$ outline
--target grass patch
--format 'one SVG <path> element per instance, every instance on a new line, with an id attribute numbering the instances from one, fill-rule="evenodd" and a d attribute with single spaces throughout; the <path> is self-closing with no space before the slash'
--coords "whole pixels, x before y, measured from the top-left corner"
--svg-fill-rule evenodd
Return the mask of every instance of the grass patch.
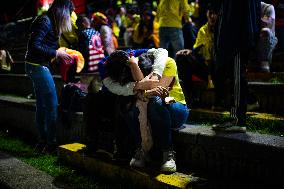
<path id="1" fill-rule="evenodd" d="M 34 151 L 32 146 L 19 139 L 14 139 L 16 138 L 10 136 L 6 133 L 0 130 L 0 150 L 9 154 L 38 169 L 43 171 L 47 173 L 55 178 L 55 182 L 61 185 L 78 189 L 110 189 L 121 188 L 119 189 L 128 188 L 133 188 L 128 184 L 123 182 L 119 183 L 110 182 L 103 179 L 87 173 L 82 170 L 77 170 L 73 168 L 58 161 L 58 157 L 54 155 L 47 155 Z"/>
<path id="2" fill-rule="evenodd" d="M 257 133 L 264 134 L 279 136 L 283 136 L 284 134 L 284 120 L 283 118 L 273 117 L 271 115 L 267 114 L 260 114 L 248 113 L 247 119 L 246 122 L 246 126 L 248 131 Z M 189 119 L 187 123 L 190 124 L 197 124 L 203 126 L 211 127 L 213 124 L 225 122 L 230 120 L 230 116 L 228 112 L 224 113 L 216 114 L 213 115 L 207 114 L 201 115 L 195 115 L 190 119 Z"/>

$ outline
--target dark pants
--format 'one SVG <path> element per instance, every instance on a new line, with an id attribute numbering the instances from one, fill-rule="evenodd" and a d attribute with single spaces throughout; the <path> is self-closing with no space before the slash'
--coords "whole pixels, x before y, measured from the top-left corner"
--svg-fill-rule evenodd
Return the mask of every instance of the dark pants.
<path id="1" fill-rule="evenodd" d="M 221 103 L 222 100 L 226 99 L 228 94 L 229 99 L 230 117 L 234 120 L 239 124 L 244 126 L 246 118 L 247 96 L 247 88 L 246 71 L 246 67 L 248 59 L 248 56 L 246 52 L 238 52 L 234 57 L 223 56 L 219 63 L 216 67 L 215 89 L 216 93 L 216 104 Z"/>
<path id="2" fill-rule="evenodd" d="M 84 112 L 84 117 L 86 125 L 86 141 L 87 146 L 93 149 L 102 148 L 108 151 L 113 152 L 118 149 L 119 153 L 126 153 L 130 155 L 132 150 L 135 148 L 131 148 L 131 138 L 126 125 L 124 121 L 124 113 L 127 106 L 132 100 L 128 97 L 124 97 L 113 94 L 107 91 L 100 91 L 97 93 L 90 93 L 87 95 L 86 104 Z"/>

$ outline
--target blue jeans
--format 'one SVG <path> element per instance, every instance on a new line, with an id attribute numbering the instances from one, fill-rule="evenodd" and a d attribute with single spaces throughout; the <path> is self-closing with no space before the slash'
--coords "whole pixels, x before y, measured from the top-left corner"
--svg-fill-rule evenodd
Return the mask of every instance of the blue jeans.
<path id="1" fill-rule="evenodd" d="M 175 58 L 176 53 L 180 50 L 184 49 L 184 42 L 183 33 L 181 28 L 167 27 L 160 27 L 159 29 L 160 47 L 168 50 L 169 54 L 169 55 L 171 58 Z"/>
<path id="2" fill-rule="evenodd" d="M 152 131 L 152 135 L 155 146 L 159 149 L 163 151 L 168 150 L 172 147 L 172 130 L 182 128 L 183 124 L 187 121 L 189 114 L 189 110 L 187 105 L 176 102 L 171 104 L 167 104 L 159 97 L 154 97 L 149 100 L 148 106 L 148 118 L 150 122 Z M 136 147 L 139 147 L 141 144 L 141 138 L 139 121 L 138 119 L 139 111 L 137 107 L 135 107 L 130 111 L 129 111 L 126 117 L 126 122 L 130 130 L 134 136 Z"/>
<path id="3" fill-rule="evenodd" d="M 26 72 L 33 82 L 33 86 L 36 97 L 36 126 L 39 132 L 40 139 L 45 141 L 51 145 L 56 143 L 56 127 L 58 102 L 55 84 L 52 76 L 48 68 L 44 66 L 37 66 L 26 63 Z"/>

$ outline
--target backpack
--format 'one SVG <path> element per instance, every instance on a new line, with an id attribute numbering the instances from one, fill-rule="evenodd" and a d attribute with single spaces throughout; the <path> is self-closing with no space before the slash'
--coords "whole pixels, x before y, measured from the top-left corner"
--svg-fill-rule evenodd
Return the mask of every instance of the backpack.
<path id="1" fill-rule="evenodd" d="M 76 112 L 83 112 L 84 106 L 84 102 L 87 95 L 87 90 L 85 85 L 79 83 L 69 83 L 64 85 L 62 89 L 61 94 L 60 108 L 62 115 L 62 124 L 67 127 L 71 127 L 72 117 Z"/>

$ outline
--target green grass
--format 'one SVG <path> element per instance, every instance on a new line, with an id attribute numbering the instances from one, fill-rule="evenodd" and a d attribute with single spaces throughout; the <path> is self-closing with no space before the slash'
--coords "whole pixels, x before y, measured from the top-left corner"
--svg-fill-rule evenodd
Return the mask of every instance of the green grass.
<path id="1" fill-rule="evenodd" d="M 55 181 L 66 186 L 78 189 L 103 189 L 122 188 L 120 189 L 127 188 L 132 188 L 125 183 L 116 183 L 107 181 L 102 178 L 99 178 L 93 175 L 91 175 L 83 171 L 75 169 L 66 165 L 60 161 L 58 161 L 58 157 L 54 155 L 47 155 L 34 151 L 32 146 L 22 140 L 13 138 L 16 136 L 11 137 L 7 133 L 0 131 L 0 150 L 14 156 L 15 157 L 32 166 L 47 173 L 55 178 Z"/>
<path id="2" fill-rule="evenodd" d="M 279 136 L 283 136 L 284 134 L 284 120 L 279 120 L 275 119 L 275 120 L 272 119 L 258 118 L 251 116 L 247 116 L 246 126 L 248 131 L 256 133 L 272 135 Z M 229 114 L 225 114 L 223 115 L 217 115 L 219 116 L 208 118 L 210 117 L 202 118 L 196 118 L 196 116 L 194 120 L 190 120 L 186 123 L 191 124 L 197 124 L 203 126 L 211 127 L 213 124 L 220 123 L 224 122 L 229 120 Z"/>

